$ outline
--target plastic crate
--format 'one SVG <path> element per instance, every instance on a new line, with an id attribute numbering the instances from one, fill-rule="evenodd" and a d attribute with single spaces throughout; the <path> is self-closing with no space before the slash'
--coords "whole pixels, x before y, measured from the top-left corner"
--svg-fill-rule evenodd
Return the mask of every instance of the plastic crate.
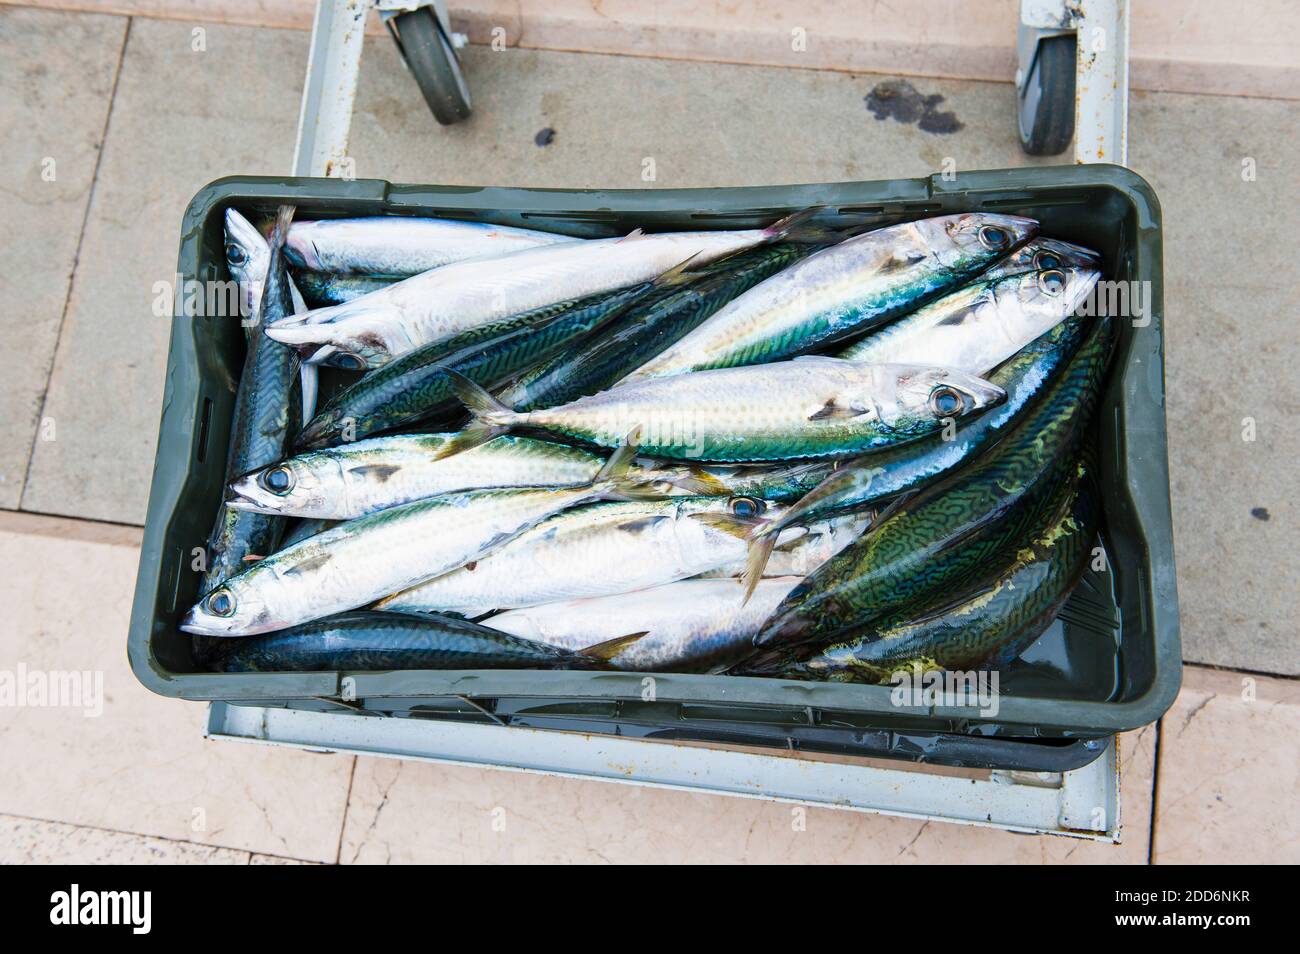
<path id="1" fill-rule="evenodd" d="M 759 227 L 795 210 L 820 205 L 819 219 L 831 225 L 877 225 L 961 211 L 992 211 L 1037 217 L 1046 234 L 1099 249 L 1108 280 L 1144 283 L 1150 297 L 1147 321 L 1124 320 L 1117 355 L 1096 422 L 1108 571 L 1088 578 L 1088 607 L 1054 628 L 1004 675 L 997 714 L 983 715 L 971 708 L 896 706 L 889 687 L 698 675 L 635 673 L 495 670 L 220 674 L 200 671 L 176 622 L 197 597 L 200 574 L 191 569 L 194 548 L 204 546 L 222 493 L 231 412 L 245 345 L 238 322 L 178 315 L 173 320 L 161 426 L 129 638 L 129 659 L 139 679 L 155 693 L 189 699 L 315 707 L 313 700 L 349 698 L 351 707 L 403 713 L 437 699 L 470 698 L 488 710 L 500 703 L 576 707 L 597 703 L 639 703 L 651 692 L 663 726 L 679 725 L 691 708 L 749 712 L 742 719 L 777 727 L 797 718 L 899 731 L 1049 738 L 1093 738 L 1142 726 L 1158 718 L 1176 697 L 1182 673 L 1169 495 L 1164 400 L 1161 220 L 1158 200 L 1145 180 L 1121 166 L 1085 165 L 970 172 L 955 177 L 745 188 L 619 191 L 407 186 L 373 180 L 249 177 L 222 178 L 199 191 L 183 220 L 178 272 L 185 280 L 224 281 L 223 209 L 271 213 L 281 202 L 296 204 L 301 218 L 387 214 L 432 215 L 538 228 L 582 236 L 613 235 L 639 227 L 649 230 Z"/>

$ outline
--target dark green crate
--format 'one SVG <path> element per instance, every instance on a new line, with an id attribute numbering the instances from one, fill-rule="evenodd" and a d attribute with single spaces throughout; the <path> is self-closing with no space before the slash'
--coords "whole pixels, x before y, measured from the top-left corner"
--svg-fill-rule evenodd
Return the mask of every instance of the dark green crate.
<path id="1" fill-rule="evenodd" d="M 956 177 L 748 188 L 602 191 L 400 186 L 377 180 L 241 177 L 221 179 L 198 192 L 184 215 L 177 272 L 186 279 L 225 281 L 221 214 L 227 206 L 267 214 L 284 201 L 297 205 L 302 218 L 380 214 L 434 215 L 540 228 L 582 236 L 613 235 L 639 226 L 648 230 L 757 227 L 796 210 L 818 205 L 827 225 L 884 224 L 933 215 L 977 209 L 1039 218 L 1045 235 L 1079 242 L 1103 252 L 1106 279 L 1148 283 L 1150 322 L 1124 321 L 1119 351 L 1099 416 L 1097 438 L 1106 515 L 1104 538 L 1111 572 L 1094 578 L 1099 594 L 1080 617 L 1114 616 L 1115 629 L 1068 624 L 1040 643 L 1046 656 L 1007 675 L 997 716 L 987 718 L 968 708 L 895 707 L 888 687 L 674 674 L 654 675 L 652 708 L 665 726 L 705 707 L 722 718 L 781 726 L 804 719 L 889 729 L 1032 737 L 1091 737 L 1135 728 L 1157 719 L 1173 701 L 1181 681 L 1181 659 L 1168 484 L 1164 398 L 1161 221 L 1158 200 L 1145 180 L 1120 166 L 1086 165 L 971 172 Z M 131 666 L 145 686 L 163 695 L 192 699 L 312 707 L 343 695 L 370 710 L 406 714 L 439 700 L 470 697 L 488 709 L 502 700 L 553 707 L 557 715 L 581 712 L 585 706 L 643 702 L 650 685 L 641 673 L 494 671 L 402 671 L 377 673 L 217 674 L 198 671 L 177 620 L 196 599 L 200 574 L 191 570 L 192 550 L 205 544 L 221 495 L 234 392 L 245 346 L 237 321 L 178 316 L 173 323 L 159 440 L 128 644 Z"/>

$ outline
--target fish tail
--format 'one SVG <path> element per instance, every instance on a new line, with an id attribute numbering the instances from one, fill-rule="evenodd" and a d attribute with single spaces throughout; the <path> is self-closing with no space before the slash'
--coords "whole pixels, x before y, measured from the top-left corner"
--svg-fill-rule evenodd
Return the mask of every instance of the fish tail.
<path id="1" fill-rule="evenodd" d="M 514 425 L 521 422 L 524 416 L 499 401 L 480 385 L 450 367 L 442 369 L 453 391 L 471 414 L 471 421 L 434 453 L 434 459 L 445 458 L 481 445 L 505 433 Z"/>
<path id="2" fill-rule="evenodd" d="M 779 537 L 779 529 L 774 524 L 758 528 L 750 538 L 746 565 L 741 577 L 744 588 L 742 605 L 746 604 L 752 596 L 763 575 Z"/>
<path id="3" fill-rule="evenodd" d="M 744 541 L 749 547 L 747 562 L 742 578 L 745 588 L 742 605 L 748 602 L 761 578 L 784 524 L 761 516 L 741 516 L 729 513 L 697 513 L 689 516 L 715 529 Z"/>
<path id="4" fill-rule="evenodd" d="M 278 207 L 276 218 L 268 242 L 273 253 L 283 248 L 287 239 L 289 229 L 296 211 L 296 206 L 285 204 Z"/>
<path id="5" fill-rule="evenodd" d="M 823 206 L 813 206 L 785 216 L 763 230 L 766 241 L 771 242 L 786 240 L 807 243 L 822 243 L 838 241 L 843 235 L 828 228 L 811 224 L 811 219 L 823 210 Z"/>

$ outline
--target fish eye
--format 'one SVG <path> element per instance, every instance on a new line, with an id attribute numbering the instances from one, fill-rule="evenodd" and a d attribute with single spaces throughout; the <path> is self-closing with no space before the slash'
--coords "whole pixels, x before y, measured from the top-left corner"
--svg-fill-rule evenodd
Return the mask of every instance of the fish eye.
<path id="1" fill-rule="evenodd" d="M 232 616 L 235 610 L 236 602 L 234 595 L 227 588 L 220 588 L 207 597 L 207 611 L 213 615 L 224 618 Z"/>
<path id="2" fill-rule="evenodd" d="M 1049 270 L 1040 273 L 1038 283 L 1043 292 L 1051 296 L 1057 296 L 1062 293 L 1066 285 L 1065 275 L 1060 270 Z"/>
<path id="3" fill-rule="evenodd" d="M 246 263 L 248 259 L 247 253 L 242 248 L 233 243 L 226 246 L 226 258 L 228 263 L 233 266 L 240 266 Z"/>
<path id="4" fill-rule="evenodd" d="M 949 386 L 944 385 L 936 388 L 932 391 L 929 400 L 932 411 L 939 417 L 948 417 L 962 410 L 965 403 L 961 393 Z"/>
<path id="5" fill-rule="evenodd" d="M 765 502 L 755 497 L 742 496 L 733 498 L 730 502 L 729 507 L 733 515 L 744 518 L 753 517 L 763 514 L 765 507 Z"/>
<path id="6" fill-rule="evenodd" d="M 367 367 L 364 359 L 354 353 L 346 352 L 338 352 L 331 358 L 331 363 L 336 367 L 345 370 L 363 370 Z"/>
<path id="7" fill-rule="evenodd" d="M 1009 236 L 1006 230 L 995 226 L 984 226 L 979 229 L 978 235 L 980 242 L 986 247 L 993 250 L 1004 248 L 1009 244 Z"/>
<path id="8" fill-rule="evenodd" d="M 288 467 L 281 465 L 269 469 L 262 475 L 261 482 L 266 489 L 278 495 L 287 494 L 292 488 L 294 482 L 292 473 Z"/>
<path id="9" fill-rule="evenodd" d="M 1059 269 L 1061 266 L 1061 259 L 1054 253 L 1045 251 L 1038 254 L 1034 259 L 1034 267 L 1041 270 L 1054 269 Z"/>

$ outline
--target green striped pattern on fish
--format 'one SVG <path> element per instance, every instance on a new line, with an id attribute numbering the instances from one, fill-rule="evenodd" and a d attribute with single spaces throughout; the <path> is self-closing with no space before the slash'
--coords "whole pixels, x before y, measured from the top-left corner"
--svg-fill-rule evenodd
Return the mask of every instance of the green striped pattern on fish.
<path id="1" fill-rule="evenodd" d="M 449 354 L 443 344 L 433 344 L 411 352 L 378 369 L 332 397 L 299 438 L 297 445 L 300 449 L 318 448 L 413 424 L 455 409 L 457 403 L 448 368 L 485 387 L 495 386 L 519 371 L 560 351 L 604 325 L 627 306 L 655 289 L 654 283 L 644 283 L 615 293 L 539 309 L 469 333 L 473 341 L 458 340 L 459 349 Z"/>
<path id="2" fill-rule="evenodd" d="M 703 268 L 697 281 L 635 305 L 589 345 L 572 352 L 561 352 L 522 376 L 519 380 L 496 396 L 506 405 L 523 411 L 558 405 L 602 391 L 681 338 L 738 295 L 816 250 L 816 246 L 785 243 L 754 249 Z"/>
<path id="3" fill-rule="evenodd" d="M 755 642 L 773 651 L 753 662 L 768 666 L 791 646 L 828 641 L 910 603 L 954 587 L 984 567 L 1001 564 L 1018 546 L 1055 489 L 1071 478 L 1086 425 L 1100 397 L 1101 386 L 1113 339 L 1113 321 L 1098 319 L 1064 374 L 991 454 L 898 504 L 861 540 L 845 549 L 792 592 Z"/>
<path id="4" fill-rule="evenodd" d="M 818 349 L 856 333 L 863 333 L 965 282 L 1036 233 L 1038 224 L 1030 219 L 981 213 L 969 213 L 925 219 L 884 228 L 860 235 L 812 255 L 747 291 L 624 380 L 633 381 L 702 370 L 768 362 Z"/>
<path id="5" fill-rule="evenodd" d="M 1057 615 L 1085 570 L 1096 538 L 1098 508 L 1094 493 L 1084 480 L 1052 513 L 1044 526 L 1016 553 L 1015 561 L 974 590 L 913 615 L 909 612 L 894 614 L 873 625 L 865 634 L 830 646 L 773 674 L 783 677 L 840 681 L 888 682 L 896 671 L 967 670 L 986 665 L 1004 666 L 1038 637 Z"/>

